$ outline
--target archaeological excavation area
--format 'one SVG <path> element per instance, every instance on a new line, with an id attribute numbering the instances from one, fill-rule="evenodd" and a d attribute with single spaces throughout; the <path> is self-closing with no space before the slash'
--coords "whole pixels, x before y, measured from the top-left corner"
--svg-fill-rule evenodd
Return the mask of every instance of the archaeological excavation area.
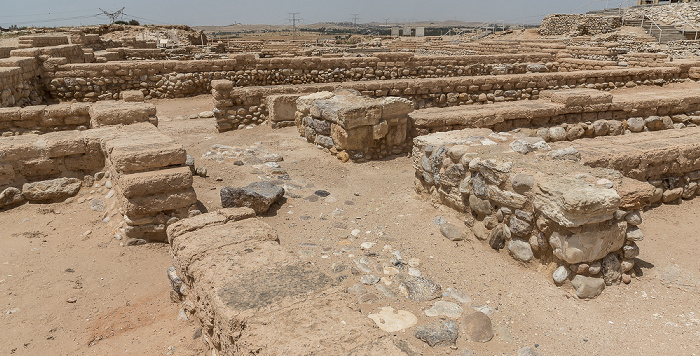
<path id="1" fill-rule="evenodd" d="M 538 27 L 445 36 L 369 36 L 354 44 L 329 41 L 213 40 L 200 31 L 181 25 L 144 35 L 142 27 L 80 27 L 18 36 L 15 42 L 0 42 L 0 223 L 5 231 L 0 236 L 0 354 L 335 355 L 627 355 L 650 354 L 695 355 L 700 349 L 700 252 L 697 241 L 700 218 L 700 48 L 694 23 L 700 24 L 700 6 L 693 4 L 645 5 L 579 14 L 549 14 Z"/>

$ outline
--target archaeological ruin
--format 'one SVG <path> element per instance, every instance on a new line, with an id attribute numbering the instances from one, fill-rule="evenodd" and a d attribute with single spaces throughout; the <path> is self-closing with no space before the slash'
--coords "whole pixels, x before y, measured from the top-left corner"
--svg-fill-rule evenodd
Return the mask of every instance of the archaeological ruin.
<path id="1" fill-rule="evenodd" d="M 213 41 L 197 31 L 163 40 L 136 36 L 108 37 L 106 28 L 74 28 L 59 34 L 20 35 L 16 46 L 0 48 L 0 214 L 9 214 L 29 204 L 73 203 L 101 213 L 101 221 L 122 246 L 166 244 L 173 264 L 167 271 L 170 295 L 186 319 L 197 321 L 202 346 L 211 355 L 266 354 L 435 354 L 440 347 L 450 350 L 491 341 L 503 325 L 492 325 L 493 307 L 476 304 L 461 290 L 421 272 L 417 249 L 397 250 L 381 239 L 370 242 L 368 227 L 354 229 L 328 250 L 305 256 L 279 237 L 298 223 L 273 220 L 309 201 L 326 200 L 330 193 L 318 187 L 312 200 L 295 193 L 301 179 L 331 180 L 330 174 L 382 173 L 376 164 L 397 164 L 412 177 L 413 200 L 453 219 L 435 218 L 436 236 L 404 236 L 426 246 L 440 239 L 489 252 L 512 278 L 536 275 L 531 285 L 587 304 L 634 288 L 646 269 L 643 216 L 666 205 L 688 205 L 700 192 L 700 47 L 700 6 L 691 3 L 666 5 L 640 0 L 638 6 L 580 14 L 547 15 L 538 27 L 465 37 L 421 36 L 418 41 L 386 36 L 357 45 L 258 40 Z M 205 97 L 209 110 L 191 118 L 209 124 L 212 147 L 203 156 L 193 154 L 176 129 L 163 130 L 159 103 Z M 259 129 L 319 151 L 315 172 L 288 169 L 281 147 L 247 148 L 235 138 Z M 228 181 L 208 175 L 205 165 L 224 162 L 226 172 L 251 165 L 256 182 Z M 507 346 L 496 352 L 537 355 L 537 349 Z M 353 223 L 381 210 L 368 207 Z M 381 191 L 397 189 L 389 175 Z M 666 27 L 655 32 L 648 23 Z"/>

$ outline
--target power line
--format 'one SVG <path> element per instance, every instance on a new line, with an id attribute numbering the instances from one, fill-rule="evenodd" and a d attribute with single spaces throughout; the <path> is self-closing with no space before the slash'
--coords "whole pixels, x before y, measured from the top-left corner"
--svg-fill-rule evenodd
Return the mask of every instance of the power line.
<path id="1" fill-rule="evenodd" d="M 125 8 L 126 7 L 122 7 L 121 9 L 115 12 L 108 12 L 100 8 L 99 8 L 103 13 L 105 15 L 111 20 L 111 24 L 112 24 L 119 18 L 123 16 L 123 11 Z"/>
<path id="2" fill-rule="evenodd" d="M 288 20 L 292 22 L 293 30 L 293 40 L 297 39 L 296 38 L 296 26 L 297 22 L 303 20 L 300 18 L 296 18 L 296 17 L 299 13 L 300 12 L 296 12 L 292 13 L 287 13 L 292 16 L 292 18 Z"/>
<path id="3" fill-rule="evenodd" d="M 359 19 L 359 14 L 351 14 L 353 18 L 354 27 L 354 31 L 357 33 L 357 22 Z"/>

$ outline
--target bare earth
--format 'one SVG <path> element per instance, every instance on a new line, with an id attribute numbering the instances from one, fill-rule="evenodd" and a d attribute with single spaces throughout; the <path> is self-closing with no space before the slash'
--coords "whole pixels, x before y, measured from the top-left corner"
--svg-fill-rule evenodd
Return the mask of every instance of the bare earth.
<path id="1" fill-rule="evenodd" d="M 209 178 L 194 178 L 199 199 L 209 211 L 220 208 L 219 189 L 225 186 L 243 186 L 258 179 L 262 172 L 251 166 L 234 166 L 232 159 L 219 163 L 201 157 L 214 143 L 245 148 L 254 145 L 284 156 L 282 164 L 298 188 L 290 191 L 284 204 L 263 219 L 278 231 L 282 245 L 299 252 L 303 243 L 313 243 L 322 248 L 369 241 L 399 249 L 405 258 L 420 258 L 422 273 L 443 286 L 464 290 L 476 305 L 488 305 L 496 310 L 492 319 L 497 336 L 485 345 L 458 339 L 457 348 L 431 348 L 420 342 L 414 343 L 426 354 L 459 354 L 467 348 L 475 355 L 513 355 L 523 346 L 537 347 L 542 355 L 695 355 L 700 353 L 700 251 L 696 233 L 700 230 L 700 200 L 696 199 L 677 205 L 664 205 L 645 213 L 642 227 L 646 238 L 640 243 L 642 275 L 630 284 L 607 288 L 600 297 L 589 301 L 578 300 L 570 285 L 558 288 L 551 281 L 552 266 L 528 267 L 474 239 L 456 243 L 443 238 L 433 220 L 438 216 L 457 225 L 462 221 L 452 210 L 434 207 L 414 194 L 412 161 L 406 156 L 362 164 L 342 163 L 333 156 L 305 142 L 292 127 L 275 131 L 265 127 L 217 134 L 213 119 L 174 119 L 212 109 L 211 96 L 199 97 L 157 102 L 161 131 L 175 138 L 196 158 L 197 166 L 207 167 Z M 178 320 L 179 305 L 170 301 L 166 269 L 172 264 L 167 244 L 122 247 L 102 219 L 102 213 L 95 212 L 86 204 L 71 203 L 28 205 L 0 213 L 0 349 L 0 355 L 108 355 L 203 355 L 202 340 L 194 338 L 197 324 Z M 321 188 L 331 193 L 330 198 L 305 199 Z M 83 188 L 81 196 L 100 195 L 104 188 Z M 346 257 L 330 256 L 327 260 L 311 259 L 316 263 L 327 265 Z M 362 305 L 365 315 L 387 305 Z M 347 238 L 354 228 L 363 231 L 359 238 Z M 276 330 L 270 329 L 269 337 L 274 337 Z"/>

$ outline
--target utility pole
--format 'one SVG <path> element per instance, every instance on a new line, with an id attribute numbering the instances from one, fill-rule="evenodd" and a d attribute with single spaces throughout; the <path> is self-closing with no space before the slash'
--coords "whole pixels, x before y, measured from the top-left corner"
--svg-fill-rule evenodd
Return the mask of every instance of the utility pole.
<path id="1" fill-rule="evenodd" d="M 352 14 L 353 18 L 354 26 L 354 30 L 356 34 L 357 32 L 357 22 L 359 19 L 359 14 Z"/>
<path id="2" fill-rule="evenodd" d="M 292 18 L 288 20 L 291 21 L 293 26 L 293 40 L 297 39 L 296 38 L 296 24 L 302 19 L 296 17 L 299 13 L 300 12 L 297 12 L 293 13 L 287 13 L 292 16 Z"/>
<path id="3" fill-rule="evenodd" d="M 385 27 L 388 27 L 388 22 L 389 18 L 385 18 Z"/>
<path id="4" fill-rule="evenodd" d="M 105 15 L 109 18 L 110 18 L 111 23 L 109 24 L 113 24 L 117 19 L 123 15 L 123 11 L 125 8 L 126 7 L 122 7 L 120 10 L 111 13 L 99 8 L 103 13 Z"/>

